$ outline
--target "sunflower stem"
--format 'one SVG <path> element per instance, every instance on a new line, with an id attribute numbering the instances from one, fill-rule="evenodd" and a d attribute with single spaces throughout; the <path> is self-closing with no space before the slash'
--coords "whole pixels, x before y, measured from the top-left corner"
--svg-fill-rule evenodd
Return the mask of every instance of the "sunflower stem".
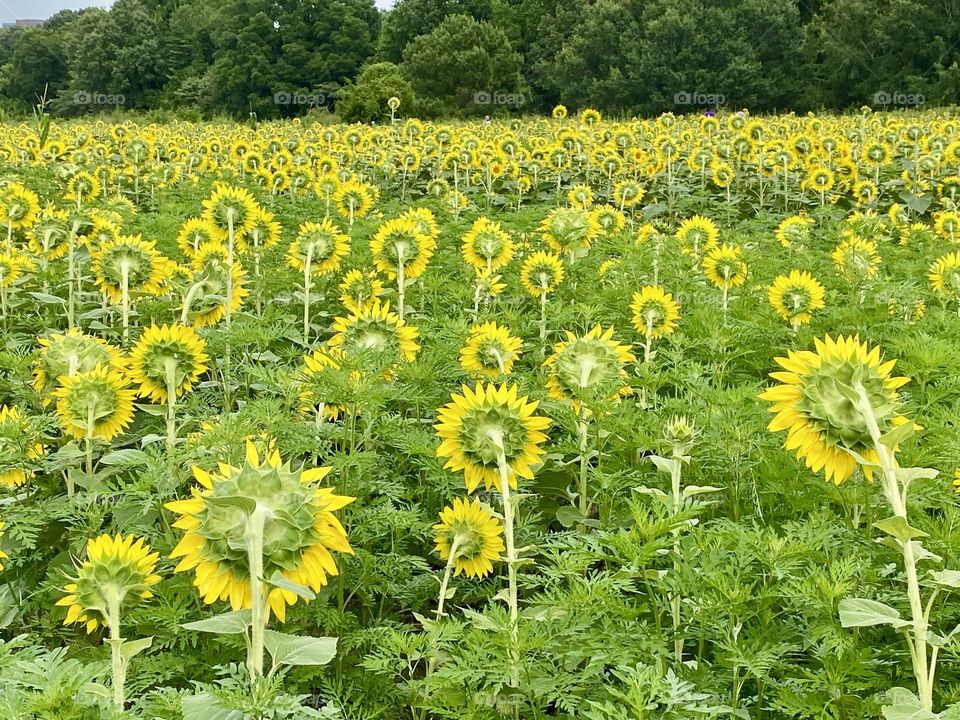
<path id="1" fill-rule="evenodd" d="M 579 510 L 583 521 L 587 519 L 590 512 L 590 506 L 588 492 L 588 458 L 587 454 L 589 442 L 589 426 L 586 409 L 581 409 L 578 420 L 577 427 L 579 439 L 580 462 L 579 473 Z M 586 532 L 587 526 L 581 522 L 581 530 Z"/>
<path id="2" fill-rule="evenodd" d="M 304 272 L 303 278 L 304 284 L 303 337 L 303 342 L 306 347 L 309 343 L 310 327 L 309 323 L 310 319 L 310 297 L 312 286 L 312 262 L 314 245 L 311 241 L 307 246 L 305 253 Z"/>
<path id="3" fill-rule="evenodd" d="M 246 530 L 246 540 L 251 598 L 251 641 L 248 650 L 247 666 L 252 683 L 263 677 L 264 659 L 264 641 L 266 626 L 269 618 L 266 594 L 263 579 L 263 536 L 266 519 L 266 510 L 259 505 L 247 519 Z"/>
<path id="4" fill-rule="evenodd" d="M 913 670 L 918 688 L 918 695 L 922 708 L 928 712 L 932 712 L 933 700 L 933 690 L 936 668 L 936 654 L 928 661 L 927 647 L 928 613 L 924 608 L 922 601 L 913 540 L 899 541 L 907 579 L 907 593 L 912 615 L 912 625 L 905 633 L 913 665 Z M 855 386 L 859 395 L 858 406 L 867 427 L 880 465 L 882 489 L 894 515 L 907 521 L 906 487 L 902 487 L 897 477 L 898 466 L 893 451 L 884 444 L 877 420 L 866 389 L 859 383 Z"/>
<path id="5" fill-rule="evenodd" d="M 397 309 L 398 315 L 401 321 L 404 320 L 405 302 L 405 272 L 403 255 L 402 253 L 398 256 L 397 267 L 398 291 L 398 305 Z"/>
<path id="6" fill-rule="evenodd" d="M 87 416 L 85 432 L 85 464 L 87 476 L 93 477 L 93 441 L 95 422 L 95 405 L 91 401 L 87 406 Z"/>
<path id="7" fill-rule="evenodd" d="M 166 432 L 166 442 L 168 453 L 173 450 L 177 440 L 176 431 L 176 361 L 171 358 L 167 358 L 164 363 L 166 385 L 167 401 Z"/>
<path id="8" fill-rule="evenodd" d="M 121 296 L 122 318 L 122 343 L 127 346 L 129 339 L 129 322 L 130 308 L 129 285 L 129 272 L 130 268 L 128 260 L 120 263 L 121 283 Z"/>
<path id="9" fill-rule="evenodd" d="M 519 624 L 517 570 L 518 559 L 514 539 L 514 501 L 511 497 L 509 479 L 510 471 L 506 458 L 502 436 L 494 439 L 498 450 L 497 457 L 498 471 L 504 511 L 504 528 L 506 551 L 506 560 L 508 572 L 508 600 L 510 624 L 510 643 L 511 687 L 515 688 L 519 686 L 519 668 L 520 662 L 519 639 Z"/>
<path id="10" fill-rule="evenodd" d="M 107 587 L 104 594 L 107 601 L 107 620 L 110 636 L 108 642 L 111 649 L 111 671 L 113 695 L 113 703 L 121 710 L 125 704 L 125 691 L 126 663 L 122 654 L 123 639 L 121 635 L 120 616 L 120 600 L 117 588 Z"/>
<path id="11" fill-rule="evenodd" d="M 435 613 L 438 620 L 444 618 L 444 606 L 447 594 L 449 583 L 458 554 L 461 538 L 458 534 L 453 539 L 450 549 L 448 558 L 440 588 L 437 607 Z M 431 663 L 430 670 L 435 660 L 435 658 L 431 658 Z"/>

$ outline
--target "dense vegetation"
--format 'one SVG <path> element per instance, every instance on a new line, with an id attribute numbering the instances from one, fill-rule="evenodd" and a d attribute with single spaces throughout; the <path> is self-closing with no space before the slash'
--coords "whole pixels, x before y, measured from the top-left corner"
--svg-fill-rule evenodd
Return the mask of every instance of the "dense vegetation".
<path id="1" fill-rule="evenodd" d="M 51 122 L 0 128 L 4 170 L 0 183 L 0 566 L 0 714 L 11 720 L 279 720 L 310 717 L 630 720 L 697 717 L 926 720 L 957 719 L 960 525 L 956 493 L 960 388 L 960 121 L 944 112 L 755 118 L 731 115 L 611 123 L 591 109 L 574 118 L 558 106 L 553 118 L 507 123 L 324 125 L 296 120 L 260 124 Z"/>
<path id="2" fill-rule="evenodd" d="M 46 89 L 54 110 L 60 114 L 165 108 L 199 116 L 272 117 L 297 115 L 344 100 L 343 120 L 382 120 L 389 117 L 385 99 L 410 93 L 405 116 L 482 115 L 548 111 L 555 103 L 625 115 L 704 110 L 723 105 L 756 111 L 910 107 L 954 103 L 960 95 L 960 15 L 953 0 L 669 0 L 399 0 L 390 12 L 379 12 L 371 0 L 118 0 L 109 11 L 60 12 L 42 27 L 0 31 L 0 92 L 11 112 L 23 113 Z M 363 67 L 379 68 L 353 87 Z"/>

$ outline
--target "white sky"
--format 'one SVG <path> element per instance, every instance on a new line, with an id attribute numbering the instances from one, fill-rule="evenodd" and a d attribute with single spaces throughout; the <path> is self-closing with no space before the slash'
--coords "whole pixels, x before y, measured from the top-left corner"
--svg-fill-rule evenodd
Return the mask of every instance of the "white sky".
<path id="1" fill-rule="evenodd" d="M 0 22 L 11 22 L 17 19 L 45 19 L 64 9 L 79 9 L 92 6 L 107 7 L 112 4 L 112 0 L 0 0 Z M 382 9 L 387 9 L 393 5 L 394 0 L 375 0 L 377 6 Z"/>

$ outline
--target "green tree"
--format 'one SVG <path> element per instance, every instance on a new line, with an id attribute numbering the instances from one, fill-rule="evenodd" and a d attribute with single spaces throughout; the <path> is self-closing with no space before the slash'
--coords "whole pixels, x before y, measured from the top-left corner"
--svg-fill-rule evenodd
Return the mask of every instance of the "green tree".
<path id="1" fill-rule="evenodd" d="M 490 20 L 493 13 L 492 0 L 399 0 L 391 10 L 385 14 L 379 39 L 378 52 L 379 59 L 397 63 L 401 62 L 405 48 L 416 37 L 430 33 L 446 18 L 452 15 L 467 15 L 479 20 Z"/>
<path id="2" fill-rule="evenodd" d="M 355 82 L 348 84 L 341 90 L 336 107 L 338 115 L 347 122 L 379 120 L 390 117 L 390 110 L 387 103 L 391 97 L 396 97 L 401 101 L 399 113 L 407 115 L 414 104 L 414 94 L 410 84 L 403 76 L 397 65 L 387 62 L 366 65 Z"/>
<path id="3" fill-rule="evenodd" d="M 513 109 L 522 104 L 524 87 L 520 72 L 522 61 L 520 55 L 514 52 L 504 31 L 491 23 L 476 20 L 466 15 L 451 15 L 442 21 L 438 27 L 428 34 L 415 38 L 404 51 L 403 71 L 418 97 L 432 99 L 449 111 L 458 110 L 467 114 L 486 114 L 496 110 Z"/>
<path id="4" fill-rule="evenodd" d="M 47 97 L 54 98 L 68 79 L 68 67 L 64 59 L 64 38 L 63 33 L 51 31 L 44 26 L 19 30 L 14 35 L 15 39 L 9 59 L 1 68 L 4 94 L 13 99 L 32 104 L 47 91 Z"/>

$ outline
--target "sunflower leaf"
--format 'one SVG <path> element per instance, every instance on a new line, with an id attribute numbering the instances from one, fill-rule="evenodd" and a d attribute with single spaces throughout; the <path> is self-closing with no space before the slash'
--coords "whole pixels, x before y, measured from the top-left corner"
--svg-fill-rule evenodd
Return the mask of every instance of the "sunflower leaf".
<path id="1" fill-rule="evenodd" d="M 891 536 L 896 538 L 902 542 L 906 542 L 914 538 L 928 537 L 928 534 L 909 525 L 906 519 L 900 516 L 893 516 L 874 523 L 874 527 Z"/>
<path id="2" fill-rule="evenodd" d="M 336 657 L 338 639 L 329 637 L 321 638 L 289 635 L 266 629 L 264 637 L 264 644 L 275 664 L 295 666 L 315 666 L 326 665 Z"/>
<path id="3" fill-rule="evenodd" d="M 316 596 L 314 592 L 309 588 L 289 580 L 279 572 L 275 572 L 272 577 L 266 580 L 267 584 L 285 590 L 292 592 L 299 596 L 308 600 L 313 600 Z"/>
<path id="4" fill-rule="evenodd" d="M 237 611 L 230 612 L 182 625 L 184 629 L 200 632 L 229 635 L 245 633 L 251 622 L 252 617 L 250 609 L 245 609 Z"/>
<path id="5" fill-rule="evenodd" d="M 911 422 L 905 422 L 886 433 L 880 437 L 880 442 L 893 452 L 904 442 L 912 437 L 916 431 L 916 425 Z"/>
<path id="6" fill-rule="evenodd" d="M 842 626 L 846 628 L 851 627 L 864 627 L 888 624 L 897 628 L 907 626 L 910 622 L 901 618 L 899 611 L 888 605 L 877 601 L 864 598 L 845 598 L 839 602 L 839 615 Z"/>

